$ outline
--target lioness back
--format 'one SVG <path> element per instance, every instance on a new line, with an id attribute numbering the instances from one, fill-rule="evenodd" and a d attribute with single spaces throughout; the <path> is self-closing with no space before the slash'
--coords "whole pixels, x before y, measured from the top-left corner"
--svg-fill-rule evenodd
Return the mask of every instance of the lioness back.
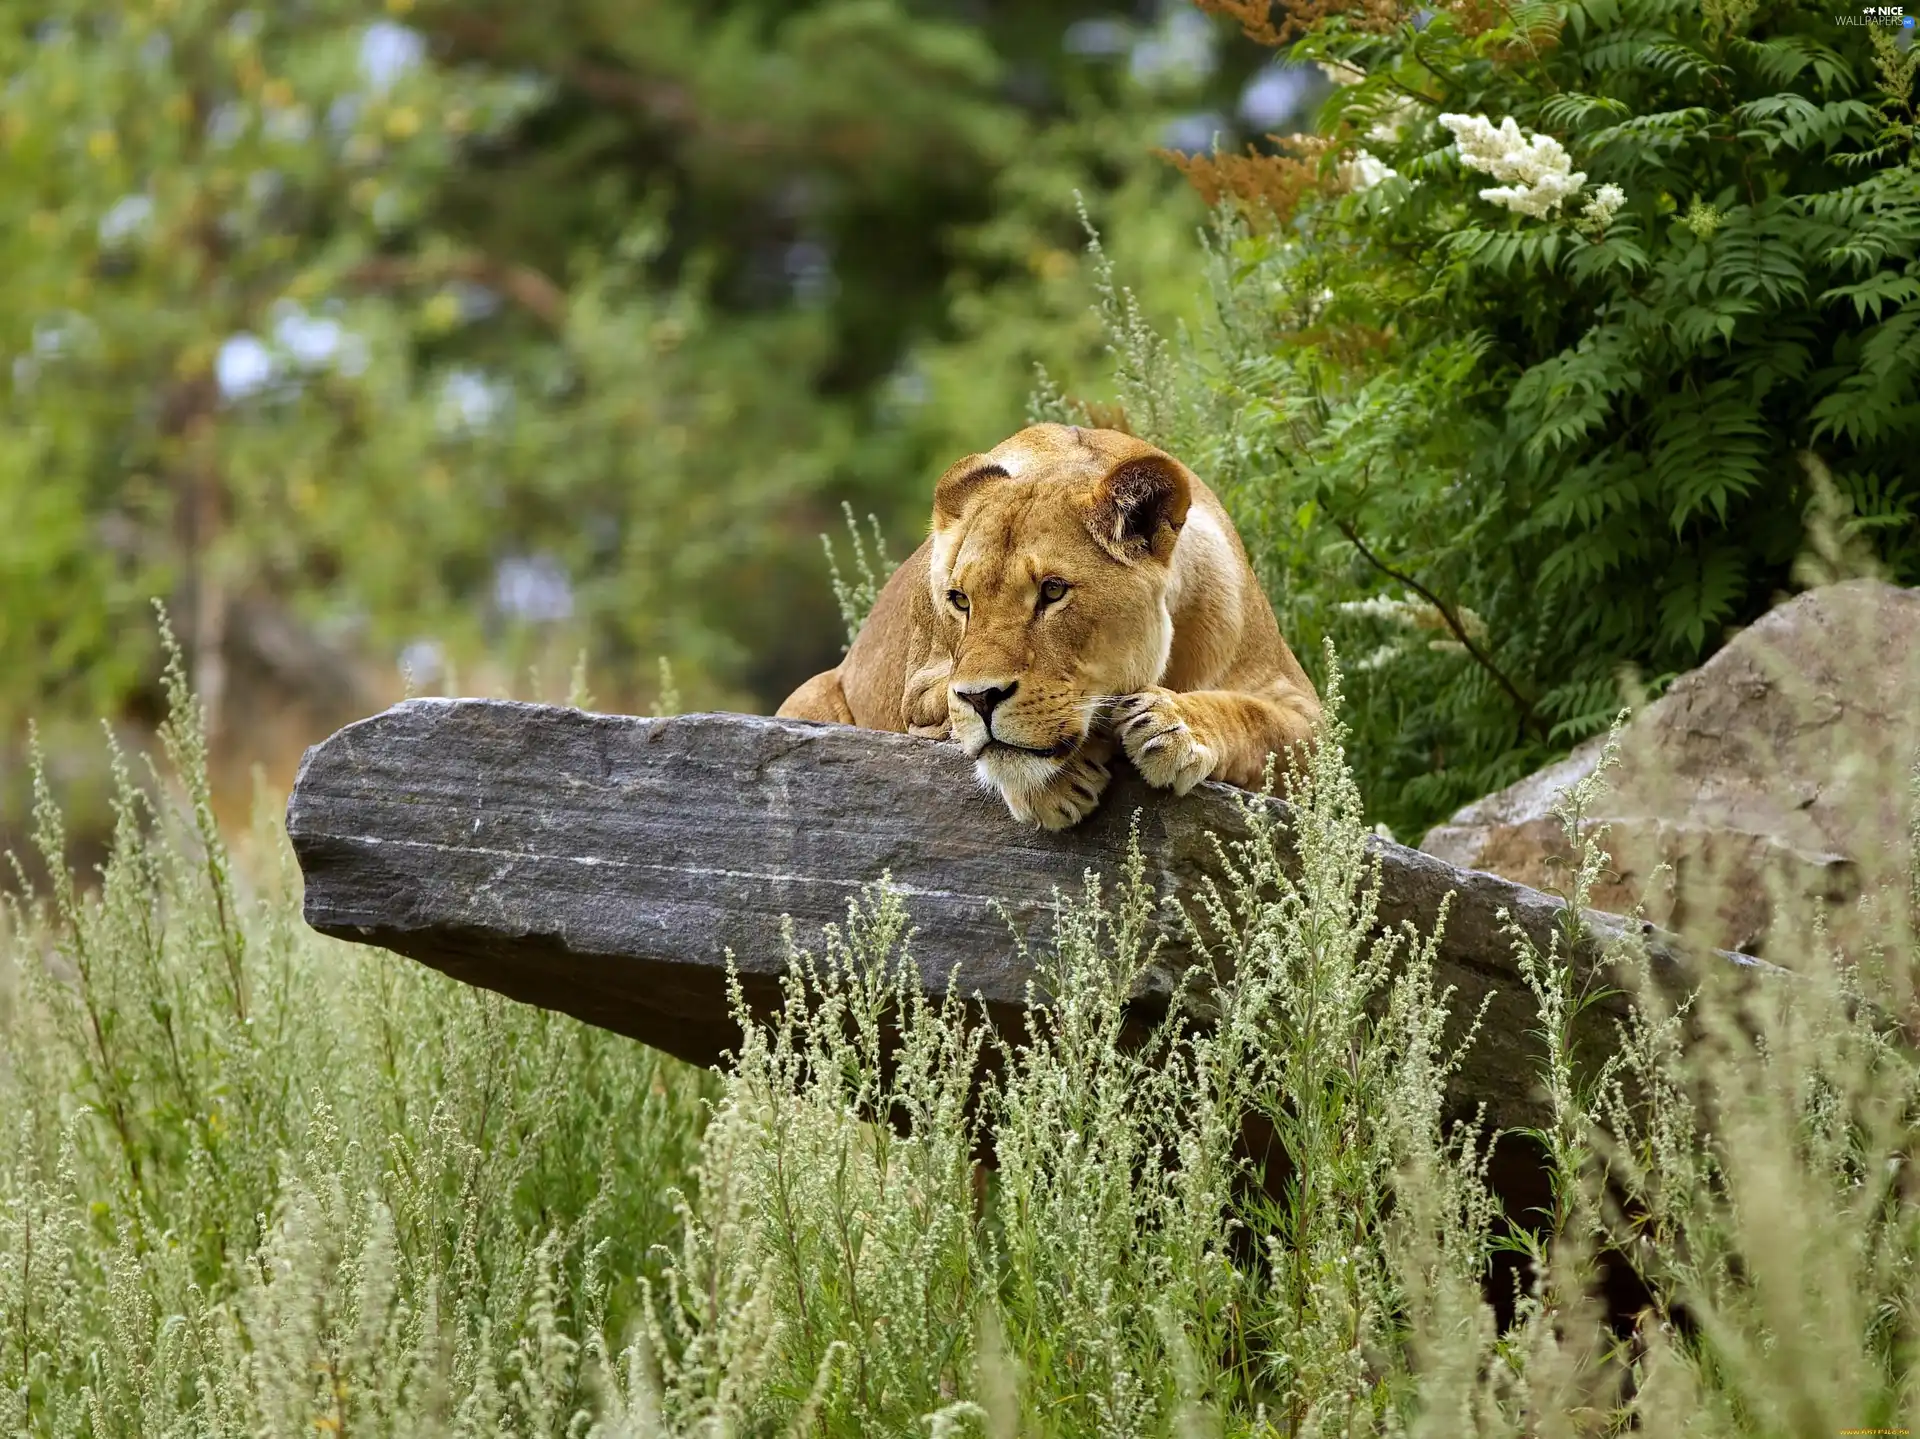
<path id="1" fill-rule="evenodd" d="M 1118 431 L 1040 424 L 951 467 L 936 485 L 930 536 L 889 580 L 841 664 L 807 681 L 780 707 L 779 714 L 954 740 L 974 759 L 982 782 L 1002 794 L 1014 816 L 1052 829 L 1074 824 L 1096 806 L 1121 751 L 1150 783 L 1183 793 L 1204 778 L 1255 787 L 1269 759 L 1309 739 L 1319 715 L 1318 696 L 1286 643 L 1224 507 L 1197 477 L 1164 452 Z"/>

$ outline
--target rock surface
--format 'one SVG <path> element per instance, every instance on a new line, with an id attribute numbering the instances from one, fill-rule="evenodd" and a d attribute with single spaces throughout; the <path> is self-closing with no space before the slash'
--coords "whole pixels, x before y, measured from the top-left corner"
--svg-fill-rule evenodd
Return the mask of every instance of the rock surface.
<path id="1" fill-rule="evenodd" d="M 1013 936 L 1038 949 L 1051 938 L 1056 891 L 1078 891 L 1088 870 L 1111 882 L 1120 871 L 1135 810 L 1150 877 L 1162 893 L 1185 893 L 1215 866 L 1213 840 L 1247 833 L 1246 795 L 1211 783 L 1177 800 L 1123 772 L 1097 815 L 1062 835 L 1016 825 L 997 798 L 979 791 L 965 757 L 948 745 L 852 728 L 732 715 L 642 719 L 499 701 L 420 699 L 342 729 L 307 753 L 288 807 L 288 830 L 306 878 L 305 918 L 322 932 L 399 951 L 457 978 L 630 1035 L 696 1063 L 712 1063 L 739 1038 L 727 1008 L 725 954 L 730 949 L 750 1001 L 765 1002 L 784 968 L 783 915 L 807 947 L 868 883 L 890 874 L 918 928 L 910 950 L 926 989 L 943 993 L 953 975 L 1003 1023 L 1018 1025 L 1034 971 Z M 1462 1105 L 1484 1102 L 1496 1124 L 1534 1122 L 1532 1008 L 1510 958 L 1502 910 L 1543 943 L 1563 909 L 1549 897 L 1488 874 L 1464 873 L 1428 855 L 1381 841 L 1382 923 L 1430 929 L 1444 900 L 1452 900 L 1438 967 L 1462 1017 L 1495 995 L 1457 1090 Z M 1176 945 L 1135 995 L 1143 1015 L 1163 1012 L 1184 963 Z M 1595 945 L 1622 922 L 1595 914 L 1587 919 Z M 1655 937 L 1663 963 L 1680 961 Z"/>
<path id="2" fill-rule="evenodd" d="M 1769 612 L 1634 718 L 1622 735 L 1621 762 L 1591 819 L 1608 825 L 1614 872 L 1594 901 L 1626 911 L 1645 898 L 1649 917 L 1704 944 L 1790 959 L 1803 939 L 1787 916 L 1804 917 L 1814 900 L 1844 929 L 1847 901 L 1904 873 L 1910 769 L 1920 754 L 1920 590 L 1853 580 L 1806 593 Z M 1563 827 L 1550 813 L 1557 798 L 1596 767 L 1604 744 L 1594 740 L 1561 762 L 1456 813 L 1426 835 L 1420 848 L 1451 863 L 1542 887 L 1564 884 L 1566 849 Z M 1653 883 L 1662 862 L 1675 867 L 1671 883 Z"/>

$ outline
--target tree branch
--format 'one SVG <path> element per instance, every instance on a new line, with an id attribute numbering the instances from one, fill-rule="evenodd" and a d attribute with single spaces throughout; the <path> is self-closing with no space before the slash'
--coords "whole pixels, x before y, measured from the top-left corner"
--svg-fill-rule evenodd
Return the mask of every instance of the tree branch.
<path id="1" fill-rule="evenodd" d="M 1367 562 L 1382 573 L 1414 591 L 1432 606 L 1455 637 L 1475 661 L 1493 677 L 1518 708 L 1523 728 L 1542 738 L 1546 737 L 1532 704 L 1471 637 L 1455 610 L 1413 577 L 1395 569 L 1373 553 L 1363 541 L 1354 525 L 1345 519 L 1334 519 L 1335 526 Z"/>
<path id="2" fill-rule="evenodd" d="M 766 156 L 792 148 L 788 137 L 774 125 L 740 116 L 720 118 L 704 111 L 697 91 L 685 82 L 570 53 L 558 53 L 549 36 L 520 31 L 496 19 L 476 15 L 452 5 L 443 5 L 417 19 L 421 28 L 437 40 L 451 59 L 477 62 L 504 70 L 538 69 L 563 88 L 609 109 L 634 116 L 680 136 L 693 132 L 731 152 Z M 861 159 L 859 143 L 840 141 L 842 156 Z"/>
<path id="3" fill-rule="evenodd" d="M 427 260 L 402 256 L 376 256 L 357 265 L 347 276 L 350 283 L 371 289 L 395 289 L 456 279 L 482 285 L 503 295 L 556 331 L 565 324 L 567 300 L 565 292 L 546 275 L 528 266 L 499 261 L 479 254 L 438 260 Z"/>
<path id="4" fill-rule="evenodd" d="M 689 127 L 697 118 L 697 108 L 690 88 L 672 81 L 646 77 L 615 66 L 576 58 L 553 60 L 522 52 L 508 28 L 499 22 L 452 7 L 443 7 L 422 18 L 423 26 L 444 42 L 455 57 L 516 66 L 530 61 L 550 71 L 562 84 L 600 103 L 678 128 Z"/>

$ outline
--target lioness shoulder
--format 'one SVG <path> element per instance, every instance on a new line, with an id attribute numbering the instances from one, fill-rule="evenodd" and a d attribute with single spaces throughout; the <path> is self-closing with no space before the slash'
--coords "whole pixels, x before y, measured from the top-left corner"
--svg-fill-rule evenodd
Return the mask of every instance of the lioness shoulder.
<path id="1" fill-rule="evenodd" d="M 1215 495 L 1179 461 L 1140 440 L 1115 430 L 1037 425 L 951 467 L 935 486 L 931 534 L 886 584 L 842 664 L 807 681 L 782 704 L 778 714 L 955 740 L 1019 819 L 1053 829 L 1073 825 L 1096 808 L 1120 749 L 1149 783 L 1183 793 L 1207 777 L 1248 788 L 1260 783 L 1267 759 L 1309 739 L 1321 711 L 1316 693 L 1285 641 L 1229 517 Z"/>

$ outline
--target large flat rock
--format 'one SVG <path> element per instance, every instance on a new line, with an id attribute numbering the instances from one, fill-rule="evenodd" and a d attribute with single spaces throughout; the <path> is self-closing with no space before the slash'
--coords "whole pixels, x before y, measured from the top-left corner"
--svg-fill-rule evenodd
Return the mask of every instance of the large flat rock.
<path id="1" fill-rule="evenodd" d="M 620 1032 L 697 1063 L 711 1063 L 738 1041 L 724 994 L 729 949 L 751 1000 L 765 1000 L 785 965 L 782 924 L 788 916 L 802 945 L 817 945 L 823 924 L 845 921 L 848 901 L 885 874 L 903 894 L 917 931 L 910 950 L 926 989 L 943 993 L 952 975 L 1003 1023 L 1018 1024 L 1033 972 L 1015 937 L 1041 948 L 1050 940 L 1058 892 L 1078 891 L 1090 869 L 1111 882 L 1120 872 L 1135 810 L 1151 878 L 1164 894 L 1184 894 L 1215 867 L 1214 838 L 1244 835 L 1248 795 L 1211 783 L 1178 800 L 1122 772 L 1098 814 L 1072 831 L 1051 835 L 1016 824 L 955 748 L 896 734 L 719 713 L 652 720 L 501 701 L 415 699 L 341 730 L 307 752 L 288 809 L 288 829 L 306 879 L 305 918 L 320 932 L 401 952 L 459 979 Z M 1439 974 L 1463 1016 L 1493 992 L 1485 1030 L 1458 1084 L 1463 1104 L 1484 1102 L 1496 1124 L 1534 1122 L 1535 1016 L 1503 932 L 1503 910 L 1543 945 L 1563 908 L 1544 893 L 1383 841 L 1381 923 L 1430 929 L 1451 895 Z M 1136 992 L 1143 1015 L 1162 1011 L 1186 962 L 1176 943 Z M 1587 915 L 1588 954 L 1623 921 Z M 1656 935 L 1662 962 L 1681 961 Z"/>

